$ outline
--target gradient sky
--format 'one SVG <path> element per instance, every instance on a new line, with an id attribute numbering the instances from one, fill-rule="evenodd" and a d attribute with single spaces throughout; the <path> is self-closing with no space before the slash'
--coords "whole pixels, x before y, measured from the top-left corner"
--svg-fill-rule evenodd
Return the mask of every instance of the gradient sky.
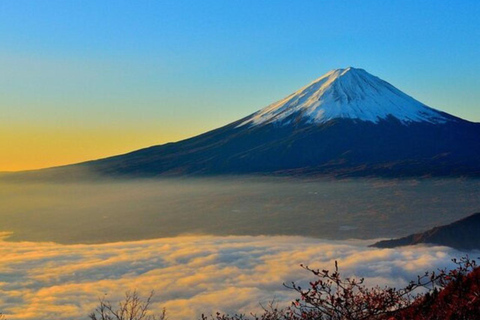
<path id="1" fill-rule="evenodd" d="M 223 125 L 249 114 L 287 95 L 332 69 L 353 66 L 363 68 L 430 106 L 480 123 L 480 2 L 476 0 L 452 1 L 248 1 L 117 1 L 16 1 L 0 1 L 0 171 L 23 170 L 77 162 L 117 154 L 152 145 L 183 139 Z"/>

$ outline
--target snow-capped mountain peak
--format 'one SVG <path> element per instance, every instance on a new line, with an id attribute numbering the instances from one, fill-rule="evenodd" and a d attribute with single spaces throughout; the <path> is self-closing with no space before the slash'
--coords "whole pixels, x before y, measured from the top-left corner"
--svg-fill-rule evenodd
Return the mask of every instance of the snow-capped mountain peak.
<path id="1" fill-rule="evenodd" d="M 413 122 L 443 123 L 453 120 L 440 112 L 425 105 L 397 89 L 389 83 L 378 78 L 361 69 L 349 67 L 344 69 L 336 69 L 331 71 L 304 87 L 283 99 L 270 105 L 247 118 L 240 126 L 248 125 L 252 126 L 270 123 L 285 125 L 292 122 L 324 123 L 337 118 L 355 119 L 377 123 L 383 119 L 393 117 L 405 124 Z"/>

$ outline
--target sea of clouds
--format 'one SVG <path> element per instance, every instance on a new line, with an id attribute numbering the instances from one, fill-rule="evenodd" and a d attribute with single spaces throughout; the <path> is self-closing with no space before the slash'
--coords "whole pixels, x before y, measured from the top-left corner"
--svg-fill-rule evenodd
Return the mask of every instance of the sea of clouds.
<path id="1" fill-rule="evenodd" d="M 296 293 L 284 287 L 282 283 L 303 283 L 312 279 L 312 274 L 298 266 L 303 263 L 315 268 L 332 269 L 337 259 L 342 273 L 347 276 L 366 277 L 368 285 L 403 286 L 425 271 L 454 266 L 449 259 L 466 254 L 449 248 L 428 246 L 381 249 L 369 248 L 364 241 L 328 241 L 304 237 L 286 236 L 184 236 L 150 240 L 84 245 L 80 244 L 70 245 L 42 242 L 7 242 L 4 237 L 0 242 L 0 310 L 10 319 L 87 319 L 88 314 L 93 311 L 102 296 L 113 302 L 121 300 L 127 290 L 136 290 L 144 296 L 155 290 L 152 310 L 159 312 L 165 307 L 170 319 L 198 319 L 202 313 L 213 315 L 216 311 L 234 313 L 248 313 L 261 310 L 260 304 L 266 304 L 273 299 L 283 306 L 297 297 Z"/>

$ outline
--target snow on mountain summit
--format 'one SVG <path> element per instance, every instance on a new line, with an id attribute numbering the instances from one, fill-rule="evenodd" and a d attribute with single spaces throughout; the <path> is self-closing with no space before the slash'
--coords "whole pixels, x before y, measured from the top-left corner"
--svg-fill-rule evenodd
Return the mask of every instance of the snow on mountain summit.
<path id="1" fill-rule="evenodd" d="M 270 123 L 274 123 L 282 125 L 294 122 L 303 121 L 309 123 L 324 123 L 337 118 L 346 118 L 377 123 L 381 120 L 393 117 L 405 124 L 415 122 L 444 123 L 453 119 L 440 112 L 425 105 L 404 93 L 388 83 L 362 69 L 350 68 L 332 70 L 311 83 L 283 99 L 270 105 L 247 118 L 240 126 L 248 125 L 252 126 Z"/>

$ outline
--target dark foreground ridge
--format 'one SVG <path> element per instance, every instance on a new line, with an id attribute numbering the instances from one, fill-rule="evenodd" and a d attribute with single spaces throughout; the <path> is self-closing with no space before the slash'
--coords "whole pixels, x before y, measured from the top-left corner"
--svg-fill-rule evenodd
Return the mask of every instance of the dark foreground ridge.
<path id="1" fill-rule="evenodd" d="M 372 247 L 385 248 L 392 248 L 402 246 L 421 244 L 433 244 L 451 247 L 456 249 L 471 250 L 480 250 L 480 213 L 476 213 L 461 220 L 460 220 L 447 225 L 436 227 L 425 232 L 410 235 L 402 238 L 381 241 L 372 245 Z"/>

